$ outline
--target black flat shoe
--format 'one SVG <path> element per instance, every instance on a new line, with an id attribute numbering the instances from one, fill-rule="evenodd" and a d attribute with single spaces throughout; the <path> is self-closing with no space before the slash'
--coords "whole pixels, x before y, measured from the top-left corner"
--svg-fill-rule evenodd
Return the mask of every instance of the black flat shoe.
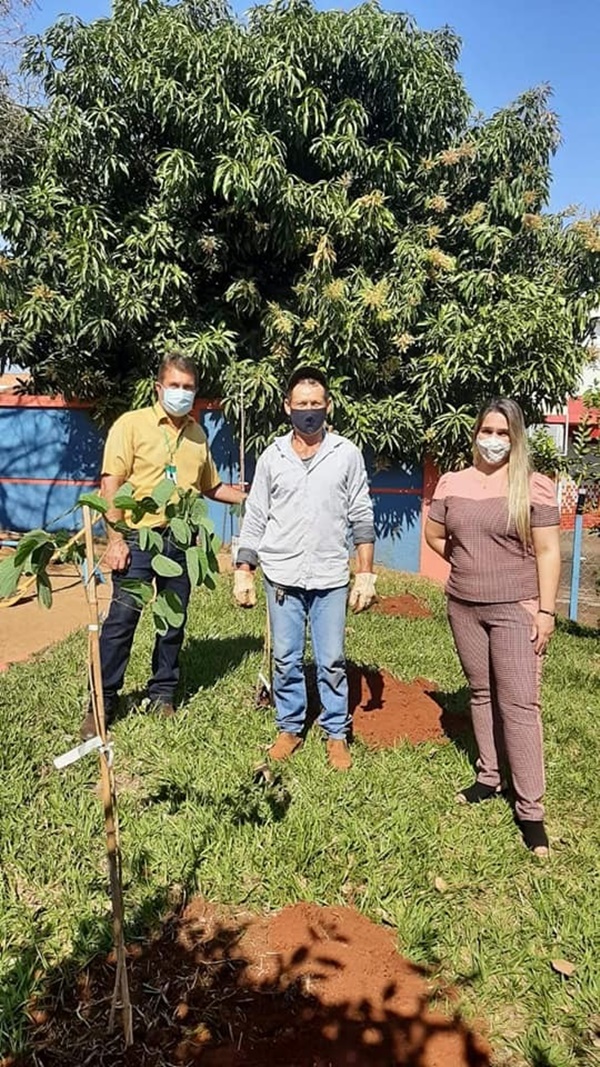
<path id="1" fill-rule="evenodd" d="M 475 781 L 471 786 L 467 787 L 459 792 L 456 797 L 457 802 L 463 804 L 476 804 L 491 799 L 493 799 L 501 795 L 501 786 L 494 787 Z"/>
<path id="2" fill-rule="evenodd" d="M 527 848 L 539 857 L 547 857 L 549 854 L 549 840 L 542 820 L 524 820 L 518 819 L 517 824 L 522 834 L 523 840 Z"/>

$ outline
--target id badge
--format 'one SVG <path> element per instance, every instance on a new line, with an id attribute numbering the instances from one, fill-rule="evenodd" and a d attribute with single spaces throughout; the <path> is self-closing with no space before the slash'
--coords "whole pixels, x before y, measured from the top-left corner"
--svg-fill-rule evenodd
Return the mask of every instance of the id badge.
<path id="1" fill-rule="evenodd" d="M 174 464 L 169 464 L 165 466 L 165 478 L 166 478 L 175 484 L 177 483 L 177 470 Z"/>

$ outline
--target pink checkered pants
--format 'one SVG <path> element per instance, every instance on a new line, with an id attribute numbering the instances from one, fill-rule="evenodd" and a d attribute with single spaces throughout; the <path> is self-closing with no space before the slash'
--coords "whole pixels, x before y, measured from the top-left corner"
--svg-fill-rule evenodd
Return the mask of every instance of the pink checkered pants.
<path id="1" fill-rule="evenodd" d="M 501 763 L 505 757 L 509 767 L 516 799 L 516 815 L 523 820 L 542 820 L 545 813 L 541 802 L 545 787 L 542 728 L 539 704 L 541 657 L 535 654 L 530 638 L 533 616 L 537 606 L 535 602 L 484 604 L 471 603 L 448 597 L 448 616 L 460 660 L 471 690 L 471 709 L 474 732 L 479 752 L 477 764 L 477 780 L 491 787 L 501 783 Z"/>

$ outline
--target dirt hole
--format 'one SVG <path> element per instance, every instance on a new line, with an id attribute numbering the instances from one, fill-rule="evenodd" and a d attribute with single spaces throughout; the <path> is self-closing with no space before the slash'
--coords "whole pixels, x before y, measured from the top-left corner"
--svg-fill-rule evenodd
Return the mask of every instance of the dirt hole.
<path id="1" fill-rule="evenodd" d="M 394 931 L 375 924 L 352 908 L 299 903 L 265 917 L 215 906 L 195 897 L 180 915 L 171 917 L 154 940 L 131 948 L 128 965 L 134 1009 L 135 1045 L 125 1052 L 120 1034 L 107 1038 L 106 1023 L 115 965 L 110 960 L 97 958 L 68 986 L 59 983 L 30 1009 L 32 1047 L 37 1065 L 73 1067 L 86 1063 L 101 1067 L 161 1067 L 167 1063 L 208 1067 L 383 1067 L 489 1067 L 490 1051 L 486 1041 L 468 1029 L 455 1013 L 451 1018 L 431 1008 L 431 985 L 424 971 L 397 954 Z"/>

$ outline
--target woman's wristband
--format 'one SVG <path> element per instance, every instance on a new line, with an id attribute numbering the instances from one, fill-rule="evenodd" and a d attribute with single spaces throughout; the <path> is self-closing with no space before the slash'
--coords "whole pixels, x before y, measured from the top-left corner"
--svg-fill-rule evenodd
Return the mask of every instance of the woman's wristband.
<path id="1" fill-rule="evenodd" d="M 556 617 L 556 612 L 554 611 L 549 611 L 545 609 L 539 608 L 538 609 L 538 613 L 540 613 L 545 614 L 554 618 Z"/>

